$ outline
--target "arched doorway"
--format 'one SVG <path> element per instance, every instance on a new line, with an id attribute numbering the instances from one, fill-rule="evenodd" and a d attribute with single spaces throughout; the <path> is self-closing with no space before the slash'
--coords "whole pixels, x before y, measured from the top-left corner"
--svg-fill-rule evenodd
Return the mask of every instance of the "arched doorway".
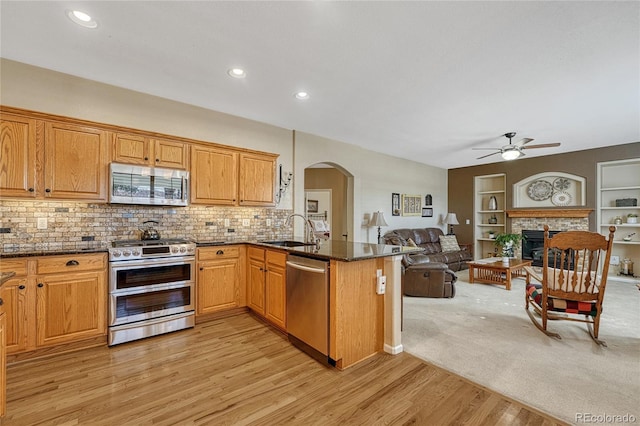
<path id="1" fill-rule="evenodd" d="M 305 203 L 305 212 L 311 215 L 316 214 L 318 219 L 326 212 L 326 216 L 330 225 L 331 233 L 331 239 L 336 240 L 343 239 L 351 242 L 354 235 L 353 224 L 353 175 L 341 166 L 330 162 L 319 162 L 305 168 L 304 175 Z M 313 207 L 316 203 L 307 203 L 307 200 L 317 201 L 317 209 Z"/>

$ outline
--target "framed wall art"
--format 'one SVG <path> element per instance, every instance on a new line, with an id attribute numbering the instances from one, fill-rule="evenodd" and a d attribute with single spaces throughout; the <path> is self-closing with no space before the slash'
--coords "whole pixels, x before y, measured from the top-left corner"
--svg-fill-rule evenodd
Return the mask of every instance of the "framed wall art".
<path id="1" fill-rule="evenodd" d="M 399 216 L 401 212 L 400 207 L 400 194 L 398 193 L 392 193 L 392 216 Z"/>
<path id="2" fill-rule="evenodd" d="M 307 212 L 313 213 L 317 213 L 318 211 L 318 200 L 307 200 Z"/>
<path id="3" fill-rule="evenodd" d="M 427 207 L 423 207 L 422 210 L 422 217 L 433 217 L 433 208 Z"/>
<path id="4" fill-rule="evenodd" d="M 402 216 L 420 216 L 421 214 L 422 202 L 421 204 L 422 199 L 420 195 L 412 195 L 402 194 Z"/>

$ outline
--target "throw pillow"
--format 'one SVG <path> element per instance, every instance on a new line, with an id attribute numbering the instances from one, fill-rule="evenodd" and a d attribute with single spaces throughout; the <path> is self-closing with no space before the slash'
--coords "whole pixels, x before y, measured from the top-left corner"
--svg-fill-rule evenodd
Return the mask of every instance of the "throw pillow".
<path id="1" fill-rule="evenodd" d="M 412 247 L 417 247 L 417 244 L 410 238 L 408 238 L 407 241 L 407 246 Z"/>
<path id="2" fill-rule="evenodd" d="M 450 252 L 459 251 L 460 249 L 455 235 L 442 235 L 439 237 L 441 248 L 443 253 Z"/>

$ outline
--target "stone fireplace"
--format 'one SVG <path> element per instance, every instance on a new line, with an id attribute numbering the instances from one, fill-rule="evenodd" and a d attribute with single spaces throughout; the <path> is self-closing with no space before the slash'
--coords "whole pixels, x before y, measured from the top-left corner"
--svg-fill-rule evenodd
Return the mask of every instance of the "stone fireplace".
<path id="1" fill-rule="evenodd" d="M 592 210 L 590 209 L 518 209 L 516 210 L 508 210 L 507 215 L 511 220 L 511 233 L 521 234 L 525 230 L 542 232 L 545 224 L 549 226 L 549 229 L 554 231 L 579 230 L 589 231 L 589 221 L 588 217 Z M 523 253 L 521 246 L 516 253 L 516 257 L 522 257 Z"/>

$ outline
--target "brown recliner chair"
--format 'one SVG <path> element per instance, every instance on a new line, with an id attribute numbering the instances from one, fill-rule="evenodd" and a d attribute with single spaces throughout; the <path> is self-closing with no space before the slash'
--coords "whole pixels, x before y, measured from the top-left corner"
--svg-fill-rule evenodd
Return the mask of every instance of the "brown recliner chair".
<path id="1" fill-rule="evenodd" d="M 413 264 L 405 269 L 402 279 L 403 294 L 408 296 L 438 298 L 453 298 L 455 295 L 455 284 L 457 277 L 453 271 L 445 264 L 440 263 Z"/>

